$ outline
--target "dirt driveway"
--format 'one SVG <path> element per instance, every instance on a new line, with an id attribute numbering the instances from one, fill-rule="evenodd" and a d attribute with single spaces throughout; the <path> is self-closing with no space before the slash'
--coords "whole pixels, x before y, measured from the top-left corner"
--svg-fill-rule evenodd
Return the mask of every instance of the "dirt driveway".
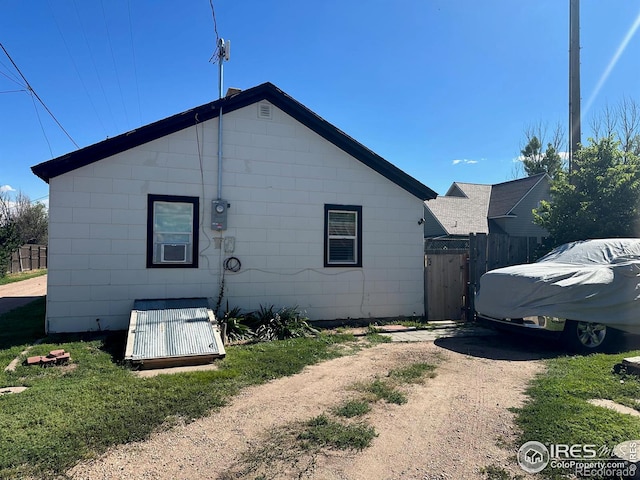
<path id="1" fill-rule="evenodd" d="M 545 354 L 522 345 L 512 346 L 507 336 L 438 339 L 434 342 L 383 344 L 343 357 L 306 368 L 302 373 L 244 390 L 232 403 L 208 417 L 158 433 L 147 441 L 116 447 L 99 458 L 78 465 L 68 473 L 73 479 L 190 479 L 284 479 L 299 478 L 321 480 L 413 479 L 417 480 L 484 479 L 483 467 L 493 467 L 528 478 L 516 463 L 515 429 L 510 408 L 521 406 L 525 398 L 523 391 L 528 381 L 545 367 L 540 360 Z M 416 362 L 437 363 L 436 376 L 418 384 L 407 387 L 408 403 L 400 405 L 377 402 L 365 418 L 378 434 L 370 447 L 362 451 L 329 451 L 313 455 L 306 454 L 285 460 L 287 446 L 274 443 L 275 434 L 295 422 L 309 420 L 358 395 L 353 388 L 354 383 L 384 377 L 390 370 Z M 282 449 L 278 456 L 268 455 Z"/>
<path id="2" fill-rule="evenodd" d="M 47 275 L 37 277 L 0 286 L 0 315 L 13 309 L 31 302 L 42 296 L 46 295 L 47 283 Z"/>

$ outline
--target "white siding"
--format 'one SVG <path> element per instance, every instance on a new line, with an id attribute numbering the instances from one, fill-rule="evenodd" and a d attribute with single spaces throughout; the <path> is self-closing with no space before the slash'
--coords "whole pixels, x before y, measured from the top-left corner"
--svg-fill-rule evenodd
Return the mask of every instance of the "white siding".
<path id="1" fill-rule="evenodd" d="M 49 332 L 126 328 L 134 298 L 209 297 L 214 305 L 219 295 L 222 260 L 232 254 L 243 262 L 239 273 L 226 272 L 223 306 L 255 309 L 261 305 L 298 306 L 312 319 L 365 318 L 423 315 L 423 229 L 417 222 L 423 215 L 423 202 L 314 133 L 274 106 L 272 119 L 259 119 L 255 104 L 224 115 L 222 197 L 230 203 L 227 231 L 220 233 L 210 230 L 211 201 L 217 197 L 217 119 L 189 128 L 52 179 L 50 183 L 50 258 L 47 324 Z M 146 269 L 147 194 L 187 195 L 200 197 L 200 256 L 198 269 Z M 363 268 L 324 268 L 324 204 L 362 205 L 363 237 Z M 229 254 L 215 247 L 217 237 L 235 237 L 235 251 Z"/>

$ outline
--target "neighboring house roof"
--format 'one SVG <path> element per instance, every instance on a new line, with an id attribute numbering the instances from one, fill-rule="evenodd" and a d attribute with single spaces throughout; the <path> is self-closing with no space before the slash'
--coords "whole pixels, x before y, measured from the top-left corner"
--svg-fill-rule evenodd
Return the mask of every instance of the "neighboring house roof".
<path id="1" fill-rule="evenodd" d="M 211 119 L 218 117 L 221 107 L 224 114 L 264 100 L 268 101 L 336 146 L 417 197 L 423 200 L 435 198 L 437 194 L 431 189 L 370 150 L 322 118 L 269 82 L 164 119 L 56 158 L 32 167 L 32 171 L 39 177 L 48 183 L 50 179 L 151 141 Z"/>
<path id="2" fill-rule="evenodd" d="M 494 218 L 509 215 L 518 203 L 541 181 L 548 176 L 545 172 L 524 178 L 493 185 L 491 191 L 491 198 L 489 207 L 488 218 Z"/>
<path id="3" fill-rule="evenodd" d="M 472 233 L 489 233 L 489 219 L 510 216 L 515 208 L 539 182 L 550 177 L 544 173 L 533 176 L 493 185 L 489 185 L 454 182 L 445 195 L 425 202 L 425 206 L 448 235 L 468 235 Z"/>
<path id="4" fill-rule="evenodd" d="M 435 199 L 425 202 L 427 207 L 448 235 L 467 235 L 471 233 L 488 233 L 487 215 L 491 196 L 491 185 L 481 185 L 455 182 L 445 196 L 439 196 Z"/>

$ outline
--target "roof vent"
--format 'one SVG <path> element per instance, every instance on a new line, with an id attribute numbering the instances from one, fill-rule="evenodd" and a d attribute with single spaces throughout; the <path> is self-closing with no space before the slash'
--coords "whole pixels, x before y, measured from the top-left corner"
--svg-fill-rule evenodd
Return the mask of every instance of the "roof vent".
<path id="1" fill-rule="evenodd" d="M 227 89 L 226 96 L 226 97 L 230 97 L 238 94 L 242 92 L 242 90 L 238 88 L 231 87 Z"/>
<path id="2" fill-rule="evenodd" d="M 258 118 L 265 119 L 272 119 L 272 105 L 268 103 L 262 102 L 258 104 Z"/>

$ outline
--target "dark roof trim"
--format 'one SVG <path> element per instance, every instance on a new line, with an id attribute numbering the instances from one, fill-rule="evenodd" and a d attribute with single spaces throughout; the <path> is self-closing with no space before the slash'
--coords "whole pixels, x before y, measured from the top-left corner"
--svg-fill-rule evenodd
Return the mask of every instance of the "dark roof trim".
<path id="1" fill-rule="evenodd" d="M 437 194 L 431 189 L 367 148 L 316 114 L 272 84 L 268 82 L 234 95 L 192 109 L 56 158 L 32 167 L 32 172 L 48 183 L 50 179 L 151 141 L 197 124 L 218 117 L 221 106 L 224 113 L 229 113 L 262 100 L 267 100 L 336 146 L 417 197 L 423 200 L 435 198 Z"/>
<path id="2" fill-rule="evenodd" d="M 546 173 L 538 174 L 539 178 L 520 199 L 507 213 L 508 216 L 512 211 L 516 209 L 521 202 L 544 180 L 546 179 L 551 182 L 551 177 Z M 530 177 L 535 179 L 536 174 Z"/>

